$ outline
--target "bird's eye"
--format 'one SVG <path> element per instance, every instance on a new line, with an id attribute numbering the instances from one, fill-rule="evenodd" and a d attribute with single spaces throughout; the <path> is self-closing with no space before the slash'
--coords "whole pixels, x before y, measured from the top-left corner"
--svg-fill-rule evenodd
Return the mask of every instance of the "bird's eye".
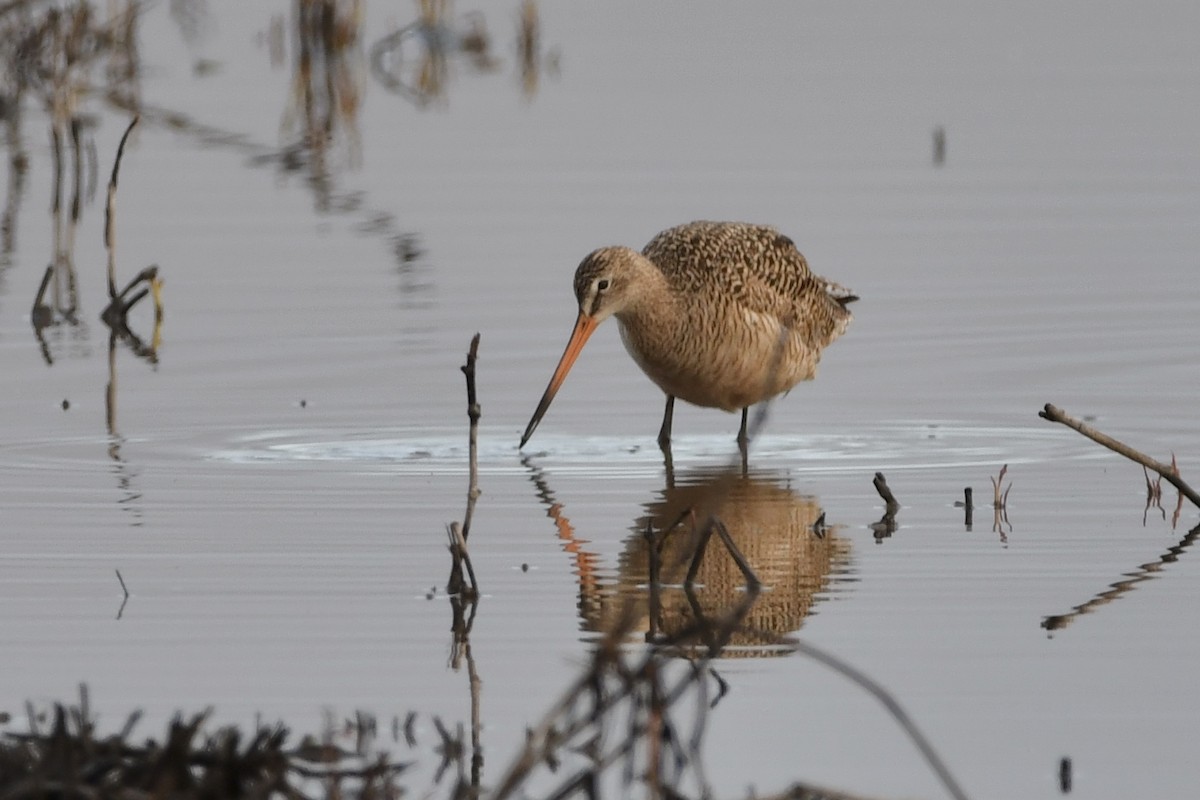
<path id="1" fill-rule="evenodd" d="M 610 284 L 609 280 L 605 278 L 597 281 L 596 287 L 597 291 L 604 291 L 608 289 Z"/>

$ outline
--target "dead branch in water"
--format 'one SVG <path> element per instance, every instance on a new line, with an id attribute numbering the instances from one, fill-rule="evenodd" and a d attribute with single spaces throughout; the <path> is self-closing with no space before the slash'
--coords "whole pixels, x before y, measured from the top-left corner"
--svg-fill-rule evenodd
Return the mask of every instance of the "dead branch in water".
<path id="1" fill-rule="evenodd" d="M 971 530 L 973 526 L 973 488 L 968 486 L 964 488 L 964 501 L 956 501 L 954 506 L 964 508 L 964 525 L 967 531 Z"/>
<path id="2" fill-rule="evenodd" d="M 884 500 L 888 510 L 894 513 L 900 509 L 900 505 L 895 498 L 887 484 L 886 479 L 881 472 L 876 472 L 873 481 L 874 486 L 881 497 Z"/>
<path id="3" fill-rule="evenodd" d="M 452 569 L 446 590 L 451 594 L 460 594 L 472 599 L 478 596 L 478 587 L 467 549 L 467 541 L 477 499 L 481 493 L 478 483 L 477 432 L 481 411 L 476 392 L 475 371 L 480 335 L 476 333 L 470 343 L 466 364 L 460 367 L 465 376 L 468 399 L 469 435 L 469 477 L 466 509 L 462 525 L 454 521 L 448 528 L 452 561 Z M 471 581 L 468 588 L 463 579 L 463 567 Z"/>
<path id="4" fill-rule="evenodd" d="M 469 482 L 467 507 L 462 528 L 462 537 L 465 542 L 468 538 L 475 505 L 481 491 L 478 485 L 477 437 L 478 425 L 481 415 L 481 407 L 477 400 L 475 374 L 475 367 L 481 335 L 476 333 L 470 343 L 466 363 L 460 368 L 465 375 L 468 401 L 469 433 Z"/>
<path id="5" fill-rule="evenodd" d="M 1196 506 L 1200 509 L 1200 494 L 1181 478 L 1177 467 L 1160 462 L 1072 417 L 1062 410 L 1049 403 L 1038 413 L 1041 418 L 1062 424 L 1075 430 L 1086 437 L 1111 450 L 1157 473 L 1173 485 Z"/>
<path id="6" fill-rule="evenodd" d="M 886 479 L 881 472 L 876 472 L 873 481 L 874 486 L 885 503 L 885 512 L 879 521 L 871 523 L 869 527 L 873 530 L 877 541 L 890 536 L 898 527 L 895 517 L 901 506 L 896 500 L 887 484 Z"/>

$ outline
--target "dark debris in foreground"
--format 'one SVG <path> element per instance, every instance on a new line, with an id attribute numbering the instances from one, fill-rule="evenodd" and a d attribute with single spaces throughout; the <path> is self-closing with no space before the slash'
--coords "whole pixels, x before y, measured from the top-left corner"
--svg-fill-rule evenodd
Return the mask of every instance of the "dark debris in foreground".
<path id="1" fill-rule="evenodd" d="M 98 739 L 87 711 L 86 690 L 78 706 L 55 705 L 46 730 L 40 730 L 31 712 L 31 730 L 26 733 L 5 733 L 0 745 L 0 798 L 7 800 L 32 800 L 36 798 L 59 798 L 63 800 L 105 800 L 255 798 L 287 798 L 291 800 L 314 800 L 318 798 L 360 798 L 364 800 L 397 798 L 405 794 L 396 780 L 408 765 L 391 762 L 384 753 L 366 757 L 306 738 L 294 747 L 288 744 L 289 732 L 285 727 L 262 728 L 247 738 L 235 727 L 224 727 L 209 735 L 202 730 L 210 712 L 199 713 L 187 718 L 177 715 L 169 725 L 163 743 L 150 739 L 139 745 L 130 742 L 130 734 L 140 715 L 132 715 L 120 733 Z"/>

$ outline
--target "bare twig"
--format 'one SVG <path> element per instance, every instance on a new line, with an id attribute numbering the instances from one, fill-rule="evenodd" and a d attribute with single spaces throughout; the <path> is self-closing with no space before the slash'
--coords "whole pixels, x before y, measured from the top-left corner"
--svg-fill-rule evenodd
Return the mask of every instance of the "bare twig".
<path id="1" fill-rule="evenodd" d="M 1062 410 L 1051 404 L 1046 404 L 1043 410 L 1039 412 L 1039 416 L 1047 420 L 1065 425 L 1105 447 L 1157 473 L 1173 485 L 1196 506 L 1200 509 L 1200 494 L 1181 478 L 1177 468 L 1158 461 L 1070 416 Z"/>
<path id="2" fill-rule="evenodd" d="M 475 376 L 475 367 L 480 339 L 480 334 L 476 333 L 471 340 L 465 365 L 460 368 L 465 375 L 468 401 L 469 433 L 469 482 L 467 506 L 462 527 L 462 536 L 464 543 L 468 538 L 476 501 L 481 493 L 478 482 L 477 433 L 479 421 L 481 417 L 481 407 L 477 400 Z"/>
<path id="3" fill-rule="evenodd" d="M 478 588 L 467 550 L 467 541 L 476 503 L 481 491 L 478 485 L 477 431 L 482 411 L 476 395 L 475 367 L 481 334 L 476 333 L 470 343 L 466 364 L 460 367 L 465 376 L 468 399 L 469 435 L 469 477 L 466 509 L 463 524 L 452 523 L 448 528 L 452 558 L 452 568 L 447 591 L 452 594 L 463 593 L 472 599 L 478 596 Z M 464 564 L 470 579 L 470 588 L 465 586 L 462 579 L 462 568 Z"/>
<path id="4" fill-rule="evenodd" d="M 1001 469 L 997 478 L 991 478 L 994 490 L 994 500 L 993 507 L 996 509 L 1002 509 L 1006 508 L 1006 502 L 1008 494 L 1008 490 L 1011 489 L 1011 481 L 1008 488 L 1002 490 L 1004 479 L 1007 473 L 1007 464 L 1004 464 Z"/>

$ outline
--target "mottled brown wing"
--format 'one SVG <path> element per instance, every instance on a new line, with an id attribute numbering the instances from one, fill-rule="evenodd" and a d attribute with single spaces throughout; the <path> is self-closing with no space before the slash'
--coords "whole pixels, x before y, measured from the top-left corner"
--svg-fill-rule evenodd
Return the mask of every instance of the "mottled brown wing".
<path id="1" fill-rule="evenodd" d="M 708 298 L 709 302 L 728 303 L 752 312 L 772 316 L 814 344 L 824 345 L 841 333 L 849 320 L 849 313 L 831 292 L 833 287 L 845 294 L 845 289 L 813 274 L 793 241 L 770 226 L 736 223 L 698 221 L 662 231 L 642 251 L 686 297 Z"/>

